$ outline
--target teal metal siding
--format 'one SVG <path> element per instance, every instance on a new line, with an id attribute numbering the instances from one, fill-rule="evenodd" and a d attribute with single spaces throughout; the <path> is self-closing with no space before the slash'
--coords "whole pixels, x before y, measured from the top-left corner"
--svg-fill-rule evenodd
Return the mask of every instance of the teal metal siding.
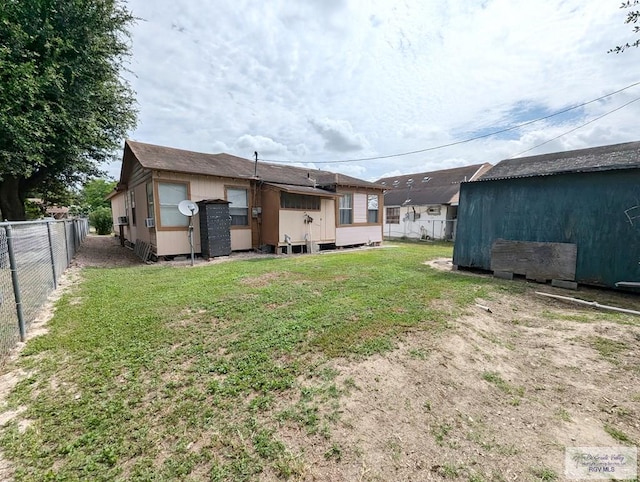
<path id="1" fill-rule="evenodd" d="M 461 267 L 490 269 L 492 243 L 498 238 L 523 241 L 576 243 L 577 249 L 576 282 L 613 287 L 617 281 L 640 281 L 640 217 L 630 222 L 624 211 L 640 205 L 640 168 L 624 170 L 567 174 L 463 183 L 461 188 L 453 263 Z"/>

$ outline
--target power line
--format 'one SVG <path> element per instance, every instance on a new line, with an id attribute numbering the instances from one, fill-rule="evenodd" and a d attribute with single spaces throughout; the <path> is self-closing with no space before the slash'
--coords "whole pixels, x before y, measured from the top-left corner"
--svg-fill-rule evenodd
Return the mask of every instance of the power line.
<path id="1" fill-rule="evenodd" d="M 355 162 L 393 158 L 432 151 L 454 146 L 493 136 L 521 128 L 571 111 L 599 101 L 611 96 L 627 90 L 640 84 L 640 80 L 625 87 L 592 100 L 558 111 L 554 113 L 506 128 L 488 133 L 445 144 L 438 145 L 417 150 L 400 153 L 379 156 L 329 161 L 315 161 L 314 164 L 329 164 Z M 287 163 L 298 163 L 302 161 L 259 159 L 264 162 Z M 619 108 L 621 108 L 631 103 L 630 102 Z M 592 120 L 595 121 L 604 116 Z"/>
<path id="2" fill-rule="evenodd" d="M 511 158 L 515 158 L 525 153 L 535 149 L 549 143 L 577 130 L 596 121 L 625 107 L 639 100 L 640 100 L 640 96 L 620 106 L 597 117 L 557 136 L 541 143 L 537 145 L 523 151 L 511 157 Z"/>

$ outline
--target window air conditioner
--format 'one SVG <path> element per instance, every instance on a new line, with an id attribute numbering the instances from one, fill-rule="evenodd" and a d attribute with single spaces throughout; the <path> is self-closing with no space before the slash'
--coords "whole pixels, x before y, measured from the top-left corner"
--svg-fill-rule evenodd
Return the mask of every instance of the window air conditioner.
<path id="1" fill-rule="evenodd" d="M 428 214 L 431 215 L 439 215 L 441 212 L 441 210 L 440 206 L 432 206 L 428 208 Z"/>
<path id="2" fill-rule="evenodd" d="M 145 227 L 148 228 L 154 228 L 155 226 L 155 222 L 154 218 L 145 218 Z"/>

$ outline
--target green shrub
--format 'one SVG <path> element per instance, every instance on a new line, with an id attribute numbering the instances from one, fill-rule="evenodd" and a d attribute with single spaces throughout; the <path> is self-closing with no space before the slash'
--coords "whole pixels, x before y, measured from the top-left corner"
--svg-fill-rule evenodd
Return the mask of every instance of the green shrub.
<path id="1" fill-rule="evenodd" d="M 29 200 L 25 200 L 25 212 L 27 220 L 34 220 L 43 218 L 45 214 L 44 208 L 43 208 L 42 204 Z"/>
<path id="2" fill-rule="evenodd" d="M 98 235 L 105 235 L 111 233 L 113 224 L 112 215 L 111 209 L 106 207 L 102 207 L 92 211 L 89 215 L 89 221 L 91 225 L 95 228 Z"/>

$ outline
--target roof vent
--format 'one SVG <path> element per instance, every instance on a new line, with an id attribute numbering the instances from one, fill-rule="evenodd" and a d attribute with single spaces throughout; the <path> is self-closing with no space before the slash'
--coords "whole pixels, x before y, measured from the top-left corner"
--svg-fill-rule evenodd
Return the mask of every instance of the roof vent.
<path id="1" fill-rule="evenodd" d="M 413 178 L 409 178 L 406 182 L 408 186 L 409 185 L 413 184 L 414 181 Z"/>
<path id="2" fill-rule="evenodd" d="M 431 178 L 428 176 L 424 176 L 422 179 L 422 183 L 424 183 L 428 182 Z"/>
<path id="3" fill-rule="evenodd" d="M 399 183 L 399 181 L 398 180 L 394 180 L 393 182 L 393 186 L 397 186 Z"/>

